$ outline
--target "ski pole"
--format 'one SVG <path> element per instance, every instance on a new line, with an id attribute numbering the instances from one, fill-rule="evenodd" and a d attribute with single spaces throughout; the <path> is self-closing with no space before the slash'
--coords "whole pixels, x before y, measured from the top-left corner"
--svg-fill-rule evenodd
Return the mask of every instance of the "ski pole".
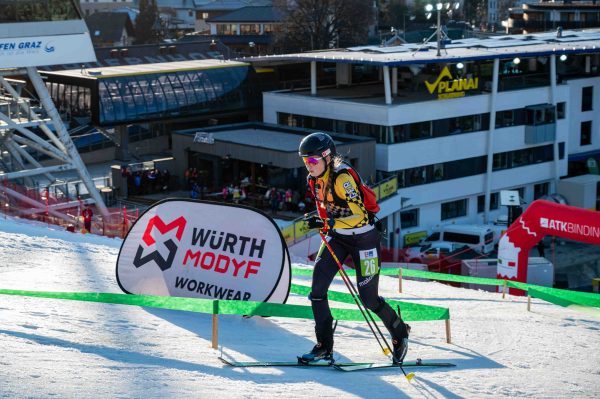
<path id="1" fill-rule="evenodd" d="M 351 295 L 377 341 L 383 351 L 384 355 L 389 356 L 391 352 L 390 346 L 373 317 L 366 308 L 356 288 L 349 278 L 340 261 L 327 241 L 323 234 L 319 232 L 322 241 L 325 245 L 339 268 L 342 278 Z M 409 382 L 415 377 L 414 373 L 406 373 L 401 363 L 397 363 L 400 369 Z M 385 346 L 381 343 L 381 339 L 385 345 Z"/>

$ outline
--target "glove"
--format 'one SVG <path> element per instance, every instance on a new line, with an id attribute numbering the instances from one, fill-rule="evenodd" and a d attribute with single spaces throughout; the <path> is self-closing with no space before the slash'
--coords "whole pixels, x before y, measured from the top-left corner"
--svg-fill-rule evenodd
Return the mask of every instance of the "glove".
<path id="1" fill-rule="evenodd" d="M 305 221 L 309 229 L 321 229 L 323 228 L 325 224 L 323 220 L 317 215 L 313 215 L 311 216 L 305 215 L 304 221 Z"/>

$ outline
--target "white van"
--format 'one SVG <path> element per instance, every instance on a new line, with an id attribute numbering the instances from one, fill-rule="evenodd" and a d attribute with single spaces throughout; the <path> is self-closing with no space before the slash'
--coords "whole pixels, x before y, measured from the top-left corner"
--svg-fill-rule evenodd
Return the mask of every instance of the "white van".
<path id="1" fill-rule="evenodd" d="M 460 245 L 466 245 L 474 249 L 479 252 L 486 253 L 493 251 L 498 237 L 495 237 L 494 231 L 488 226 L 476 225 L 446 225 L 436 230 L 422 241 L 422 244 L 426 244 L 443 241 L 453 243 Z"/>

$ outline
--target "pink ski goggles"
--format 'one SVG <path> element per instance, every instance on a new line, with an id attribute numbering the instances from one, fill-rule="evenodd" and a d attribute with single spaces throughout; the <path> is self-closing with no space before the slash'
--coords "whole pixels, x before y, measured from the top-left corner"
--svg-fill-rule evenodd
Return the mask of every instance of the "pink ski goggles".
<path id="1" fill-rule="evenodd" d="M 305 164 L 306 165 L 316 165 L 320 162 L 319 161 L 323 159 L 323 157 L 308 156 L 304 156 L 303 158 L 302 156 L 303 161 Z"/>

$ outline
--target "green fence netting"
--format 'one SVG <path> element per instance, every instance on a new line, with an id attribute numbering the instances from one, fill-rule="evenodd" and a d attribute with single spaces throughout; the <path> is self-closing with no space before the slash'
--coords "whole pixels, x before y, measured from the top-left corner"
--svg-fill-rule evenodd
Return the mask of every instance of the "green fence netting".
<path id="1" fill-rule="evenodd" d="M 506 283 L 507 287 L 512 288 L 520 289 L 527 292 L 532 296 L 562 306 L 578 305 L 588 307 L 600 307 L 600 294 L 590 293 L 568 290 L 559 289 L 541 286 L 508 280 L 457 275 L 402 268 L 402 273 L 403 277 L 412 277 L 433 280 L 477 284 L 483 285 L 502 286 Z M 399 268 L 381 268 L 381 275 L 394 276 L 399 276 Z M 300 268 L 293 267 L 292 270 L 294 275 L 310 275 L 313 269 Z M 346 270 L 348 275 L 355 275 L 355 270 L 350 269 Z M 400 306 L 406 306 L 403 302 Z"/>
<path id="2" fill-rule="evenodd" d="M 276 304 L 259 302 L 219 300 L 139 295 L 100 293 L 53 292 L 0 289 L 0 294 L 42 298 L 59 299 L 129 305 L 188 311 L 212 314 L 226 314 L 251 315 L 313 319 L 311 306 L 284 304 Z M 350 321 L 364 321 L 363 317 L 358 309 L 347 309 L 333 308 L 332 313 L 335 319 Z M 446 316 L 441 310 L 416 313 L 411 316 L 416 317 L 421 314 L 427 317 L 423 320 L 438 320 L 450 317 L 447 309 L 439 308 L 446 311 Z M 431 318 L 436 314 L 440 314 L 439 318 Z"/>
<path id="3" fill-rule="evenodd" d="M 558 305 L 567 307 L 572 305 L 576 305 L 588 307 L 596 307 L 600 308 L 600 295 L 591 293 L 577 292 L 566 290 L 555 289 L 546 287 L 529 287 L 528 292 L 530 296 L 544 300 Z"/>
<path id="4" fill-rule="evenodd" d="M 388 299 L 386 299 L 386 302 L 395 309 L 399 307 L 402 313 L 402 318 L 407 321 L 420 321 L 445 320 L 450 318 L 449 309 L 441 307 L 417 304 Z M 328 299 L 338 302 L 353 304 L 355 303 L 353 297 L 348 293 L 329 290 L 328 293 Z M 295 294 L 306 295 L 310 294 L 310 287 L 296 284 L 292 284 L 290 291 Z"/>

